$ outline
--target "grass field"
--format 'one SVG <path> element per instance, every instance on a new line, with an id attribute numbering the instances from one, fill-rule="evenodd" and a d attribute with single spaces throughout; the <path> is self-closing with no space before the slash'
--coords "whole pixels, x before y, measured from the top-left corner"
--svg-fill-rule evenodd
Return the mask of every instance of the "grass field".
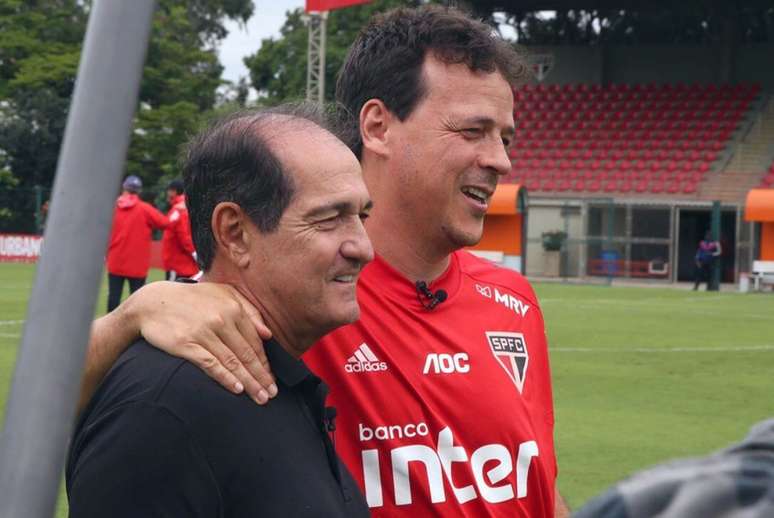
<path id="1" fill-rule="evenodd" d="M 559 488 L 574 508 L 613 482 L 636 470 L 668 458 L 703 454 L 742 438 L 752 424 L 774 413 L 774 295 L 694 292 L 681 289 L 585 286 L 554 284 L 536 284 L 549 332 L 556 407 L 556 436 L 560 471 Z M 33 266 L 0 263 L 0 412 L 4 408 L 33 275 Z M 66 517 L 66 504 L 60 501 L 58 517 Z M 97 307 L 102 312 L 105 302 L 104 287 Z M 160 272 L 154 272 L 152 278 L 161 278 Z"/>

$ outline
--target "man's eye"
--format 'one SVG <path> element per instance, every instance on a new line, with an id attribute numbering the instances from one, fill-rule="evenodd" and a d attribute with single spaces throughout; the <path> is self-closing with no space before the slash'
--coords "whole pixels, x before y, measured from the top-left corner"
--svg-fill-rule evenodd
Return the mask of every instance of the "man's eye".
<path id="1" fill-rule="evenodd" d="M 337 223 L 339 222 L 340 216 L 336 216 L 318 221 L 315 225 L 318 229 L 323 230 L 330 230 L 336 227 Z"/>
<path id="2" fill-rule="evenodd" d="M 370 217 L 370 214 L 368 213 L 360 213 L 359 216 L 360 220 L 363 221 L 364 221 Z"/>
<path id="3" fill-rule="evenodd" d="M 461 132 L 466 138 L 475 138 L 479 137 L 482 133 L 482 130 L 479 128 L 465 128 L 461 130 Z"/>
<path id="4" fill-rule="evenodd" d="M 502 141 L 505 148 L 510 148 L 512 142 L 513 141 L 509 138 L 504 137 L 503 139 L 502 137 Z"/>

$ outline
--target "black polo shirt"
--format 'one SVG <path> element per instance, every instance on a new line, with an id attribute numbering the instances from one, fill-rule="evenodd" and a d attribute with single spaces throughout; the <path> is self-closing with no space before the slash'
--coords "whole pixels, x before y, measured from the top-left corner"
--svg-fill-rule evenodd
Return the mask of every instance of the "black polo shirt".
<path id="1" fill-rule="evenodd" d="M 265 406 L 258 406 L 245 395 L 236 396 L 223 389 L 193 365 L 159 351 L 143 341 L 137 341 L 119 359 L 78 421 L 67 462 L 66 477 L 71 517 L 287 517 L 348 517 L 369 516 L 367 505 L 350 474 L 337 457 L 328 434 L 331 413 L 324 408 L 327 387 L 300 362 L 271 340 L 265 346 L 280 393 Z"/>

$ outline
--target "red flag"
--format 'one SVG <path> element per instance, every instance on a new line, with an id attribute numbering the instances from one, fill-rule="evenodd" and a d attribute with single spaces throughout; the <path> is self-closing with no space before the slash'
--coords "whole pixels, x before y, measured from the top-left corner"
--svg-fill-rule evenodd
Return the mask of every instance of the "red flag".
<path id="1" fill-rule="evenodd" d="M 327 11 L 370 2 L 370 0 L 306 0 L 306 12 L 319 11 Z"/>

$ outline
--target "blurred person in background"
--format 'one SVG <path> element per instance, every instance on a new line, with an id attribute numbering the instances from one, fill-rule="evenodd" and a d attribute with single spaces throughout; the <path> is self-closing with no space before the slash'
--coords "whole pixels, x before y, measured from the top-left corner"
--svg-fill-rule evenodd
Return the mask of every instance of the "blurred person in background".
<path id="1" fill-rule="evenodd" d="M 693 289 L 695 292 L 699 287 L 702 282 L 706 282 L 709 289 L 710 281 L 714 264 L 717 259 L 722 253 L 722 248 L 720 243 L 712 239 L 712 234 L 710 230 L 707 230 L 703 239 L 699 244 L 695 257 L 695 281 Z"/>
<path id="2" fill-rule="evenodd" d="M 193 277 L 198 273 L 199 268 L 196 262 L 196 253 L 192 239 L 189 216 L 186 204 L 183 181 L 175 178 L 167 187 L 167 198 L 170 208 L 167 214 L 168 224 L 164 232 L 162 240 L 162 259 L 163 267 L 166 273 L 166 280 L 173 281 L 180 277 Z"/>
<path id="3" fill-rule="evenodd" d="M 142 181 L 135 175 L 126 176 L 122 186 L 123 190 L 116 202 L 112 229 L 107 252 L 108 292 L 107 312 L 111 311 L 119 305 L 125 281 L 129 284 L 130 293 L 134 292 L 144 285 L 150 265 L 152 230 L 166 228 L 168 219 L 154 207 L 140 199 L 139 194 L 142 189 Z"/>

